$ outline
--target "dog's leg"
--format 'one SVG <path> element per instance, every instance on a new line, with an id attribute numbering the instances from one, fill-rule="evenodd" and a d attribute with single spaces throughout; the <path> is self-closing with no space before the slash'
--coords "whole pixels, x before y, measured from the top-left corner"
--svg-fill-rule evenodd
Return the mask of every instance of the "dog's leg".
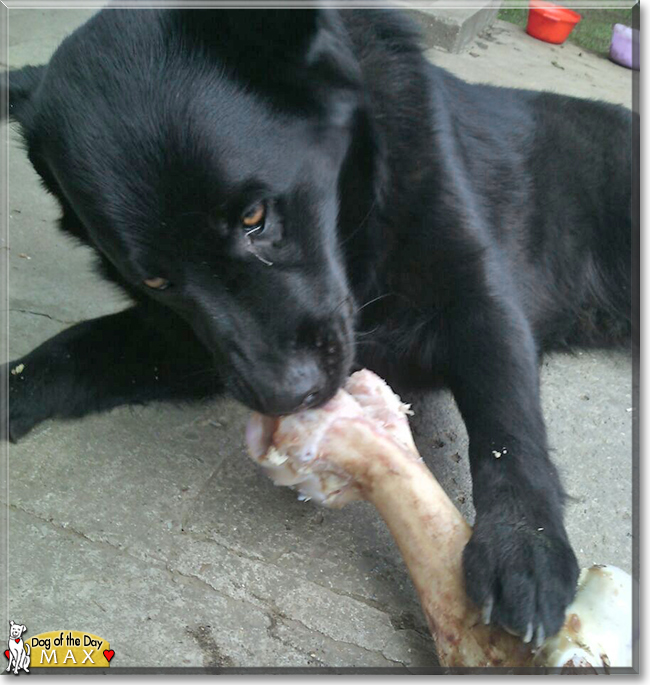
<path id="1" fill-rule="evenodd" d="M 201 398 L 219 392 L 221 385 L 212 368 L 212 360 L 186 324 L 170 312 L 161 323 L 148 317 L 143 307 L 137 306 L 119 313 L 80 323 L 51 338 L 23 358 L 15 360 L 0 370 L 9 376 L 9 438 L 15 442 L 40 422 L 51 417 L 77 417 L 128 403 L 144 403 L 152 400 Z"/>
<path id="2" fill-rule="evenodd" d="M 564 619 L 564 610 L 573 597 L 577 580 L 578 567 L 563 524 L 563 492 L 557 472 L 548 455 L 546 434 L 540 402 L 537 351 L 529 325 L 524 315 L 510 299 L 501 299 L 492 294 L 466 301 L 449 315 L 450 351 L 448 380 L 466 424 L 470 441 L 469 451 L 476 519 L 472 538 L 464 552 L 464 568 L 468 593 L 473 600 L 484 608 L 484 619 L 496 622 L 527 639 L 539 639 L 559 631 Z"/>

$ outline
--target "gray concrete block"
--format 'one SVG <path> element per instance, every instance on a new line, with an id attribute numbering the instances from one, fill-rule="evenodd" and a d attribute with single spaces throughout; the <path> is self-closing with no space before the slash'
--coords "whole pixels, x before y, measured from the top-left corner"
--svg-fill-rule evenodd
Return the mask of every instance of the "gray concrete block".
<path id="1" fill-rule="evenodd" d="M 501 0 L 485 0 L 482 6 L 467 8 L 434 7 L 427 9 L 407 9 L 406 12 L 421 26 L 426 47 L 430 48 L 437 47 L 453 53 L 458 53 L 466 49 L 478 34 L 493 23 L 496 19 L 501 4 Z"/>

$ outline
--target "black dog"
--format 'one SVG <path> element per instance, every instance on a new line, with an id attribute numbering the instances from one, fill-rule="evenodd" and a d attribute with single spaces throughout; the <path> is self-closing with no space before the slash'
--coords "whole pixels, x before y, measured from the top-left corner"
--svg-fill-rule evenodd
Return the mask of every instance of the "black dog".
<path id="1" fill-rule="evenodd" d="M 426 62 L 411 26 L 391 11 L 110 10 L 101 12 L 64 41 L 48 65 L 10 72 L 10 114 L 20 124 L 32 164 L 62 207 L 61 228 L 96 249 L 103 274 L 129 292 L 135 305 L 123 312 L 74 326 L 10 365 L 24 364 L 24 373 L 10 375 L 10 438 L 17 439 L 48 417 L 75 417 L 127 403 L 207 397 L 225 391 L 260 412 L 285 415 L 330 399 L 354 365 L 369 367 L 401 386 L 429 388 L 441 380 L 451 386 L 469 432 L 476 524 L 464 557 L 468 593 L 489 617 L 529 640 L 557 632 L 574 591 L 578 568 L 563 525 L 563 489 L 549 457 L 539 395 L 538 364 L 541 350 L 569 344 L 609 344 L 629 338 L 631 287 L 631 114 L 619 107 L 549 94 L 469 85 Z"/>

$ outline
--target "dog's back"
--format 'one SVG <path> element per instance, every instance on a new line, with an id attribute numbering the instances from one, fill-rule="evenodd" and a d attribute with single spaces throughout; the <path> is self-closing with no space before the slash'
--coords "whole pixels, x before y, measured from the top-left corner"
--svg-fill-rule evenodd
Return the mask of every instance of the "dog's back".
<path id="1" fill-rule="evenodd" d="M 435 207 L 426 235 L 417 238 L 409 258 L 421 251 L 433 255 L 445 237 L 440 235 L 452 214 L 458 233 L 483 233 L 466 237 L 484 245 L 517 291 L 541 347 L 617 344 L 627 339 L 631 333 L 632 169 L 632 113 L 623 107 L 551 93 L 468 84 L 436 66 L 424 63 L 419 52 L 417 31 L 406 21 L 387 12 L 343 11 L 382 131 L 389 141 L 385 154 L 393 176 L 390 200 L 394 214 L 406 206 Z M 383 214 L 398 232 L 405 222 L 388 211 Z M 431 182 L 418 184 L 423 176 Z M 400 258 L 392 254 L 391 265 Z"/>

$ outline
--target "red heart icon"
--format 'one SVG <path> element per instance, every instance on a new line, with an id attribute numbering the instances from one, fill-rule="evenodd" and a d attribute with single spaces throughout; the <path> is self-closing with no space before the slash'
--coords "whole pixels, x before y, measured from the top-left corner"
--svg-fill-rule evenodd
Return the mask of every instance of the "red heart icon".
<path id="1" fill-rule="evenodd" d="M 18 643 L 20 642 L 20 638 L 18 638 L 14 640 L 16 641 L 14 642 Z"/>
<path id="2" fill-rule="evenodd" d="M 103 653 L 108 662 L 110 663 L 110 662 L 113 657 L 115 653 L 114 650 L 110 649 L 112 650 L 104 650 Z"/>
<path id="3" fill-rule="evenodd" d="M 6 658 L 8 658 L 9 660 L 10 656 L 10 652 L 9 650 L 5 650 L 5 653 L 4 651 Z"/>

